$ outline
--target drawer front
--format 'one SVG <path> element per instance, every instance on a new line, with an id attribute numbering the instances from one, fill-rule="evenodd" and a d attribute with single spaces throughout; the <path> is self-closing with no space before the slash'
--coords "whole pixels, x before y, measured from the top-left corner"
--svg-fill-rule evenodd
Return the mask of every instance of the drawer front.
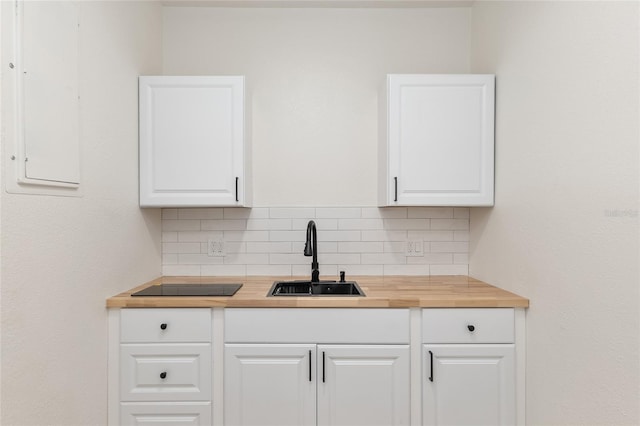
<path id="1" fill-rule="evenodd" d="M 168 309 L 150 308 L 148 309 L 121 309 L 121 343 L 129 343 L 198 342 L 211 342 L 211 309 L 207 308 L 183 309 Z"/>
<path id="2" fill-rule="evenodd" d="M 454 309 L 422 309 L 422 342 L 427 343 L 514 343 L 514 310 L 510 308 L 456 308 Z"/>
<path id="3" fill-rule="evenodd" d="M 145 344 L 121 344 L 120 353 L 121 368 L 120 373 L 120 396 L 122 401 L 209 401 L 211 397 L 211 344 L 171 344 L 167 345 Z"/>
<path id="4" fill-rule="evenodd" d="M 149 404 L 129 404 L 125 403 L 120 405 L 120 425 L 125 426 L 153 425 L 172 426 L 208 426 L 212 424 L 211 421 L 212 411 L 210 403 L 181 403 L 167 404 L 163 403 Z"/>
<path id="5" fill-rule="evenodd" d="M 408 344 L 410 339 L 409 309 L 343 309 L 325 308 L 321 309 L 281 308 L 234 308 L 225 310 L 225 343 L 313 343 L 386 344 Z"/>

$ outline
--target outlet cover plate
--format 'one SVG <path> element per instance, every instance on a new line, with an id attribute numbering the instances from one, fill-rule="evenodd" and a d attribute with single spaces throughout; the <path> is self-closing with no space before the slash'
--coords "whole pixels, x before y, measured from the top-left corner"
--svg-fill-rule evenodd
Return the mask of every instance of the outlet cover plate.
<path id="1" fill-rule="evenodd" d="M 223 257 L 226 255 L 225 248 L 225 242 L 221 239 L 216 239 L 210 238 L 207 242 L 207 255 L 211 257 Z"/>

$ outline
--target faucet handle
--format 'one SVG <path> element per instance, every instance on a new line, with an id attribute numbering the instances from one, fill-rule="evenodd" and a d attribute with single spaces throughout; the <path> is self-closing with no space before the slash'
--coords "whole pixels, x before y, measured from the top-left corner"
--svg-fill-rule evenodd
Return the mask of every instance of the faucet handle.
<path id="1" fill-rule="evenodd" d="M 345 271 L 340 271 L 340 282 L 343 283 L 345 282 Z"/>

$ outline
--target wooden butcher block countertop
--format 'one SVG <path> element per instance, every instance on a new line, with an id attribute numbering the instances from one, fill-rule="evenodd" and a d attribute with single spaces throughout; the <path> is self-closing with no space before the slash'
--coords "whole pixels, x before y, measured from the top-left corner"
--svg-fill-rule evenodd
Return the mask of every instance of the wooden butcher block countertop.
<path id="1" fill-rule="evenodd" d="M 528 307 L 530 303 L 527 299 L 467 276 L 356 276 L 346 277 L 350 281 L 356 281 L 367 297 L 314 296 L 300 297 L 283 296 L 279 297 L 267 297 L 267 293 L 275 281 L 288 281 L 296 279 L 308 279 L 308 277 L 239 277 L 162 277 L 107 299 L 107 308 L 136 308 L 187 307 L 268 308 L 272 307 L 309 308 L 394 308 L 427 307 L 445 308 L 458 307 Z M 216 283 L 244 283 L 233 297 L 190 296 L 186 297 L 132 297 L 131 294 L 144 288 L 162 283 L 184 283 L 193 284 Z M 320 279 L 335 279 L 335 277 L 323 277 Z"/>

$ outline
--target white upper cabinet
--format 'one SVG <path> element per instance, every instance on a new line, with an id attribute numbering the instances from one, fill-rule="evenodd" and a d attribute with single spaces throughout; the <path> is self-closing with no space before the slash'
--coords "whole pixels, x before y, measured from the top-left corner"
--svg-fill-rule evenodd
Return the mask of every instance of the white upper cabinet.
<path id="1" fill-rule="evenodd" d="M 249 154 L 245 129 L 245 93 L 244 76 L 141 76 L 139 80 L 140 134 L 140 206 L 145 207 L 194 207 L 217 206 L 250 206 L 250 182 L 247 164 Z"/>
<path id="2" fill-rule="evenodd" d="M 379 201 L 380 206 L 493 206 L 494 168 L 494 117 L 495 75 L 389 75 L 380 100 Z"/>

